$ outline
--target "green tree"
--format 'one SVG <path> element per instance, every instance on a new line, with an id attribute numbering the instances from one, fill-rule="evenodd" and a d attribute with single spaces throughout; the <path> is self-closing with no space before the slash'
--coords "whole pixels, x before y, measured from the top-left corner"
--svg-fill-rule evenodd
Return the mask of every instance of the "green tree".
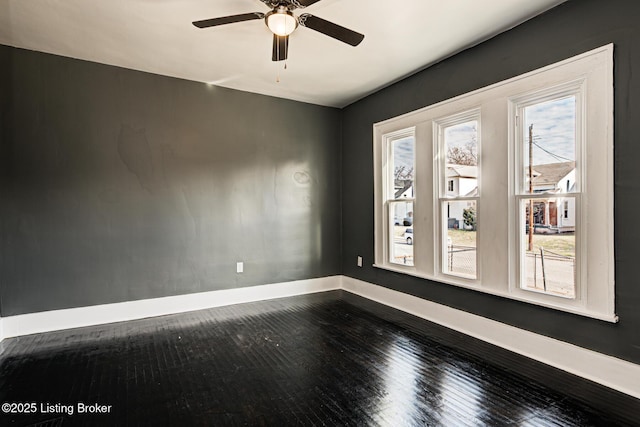
<path id="1" fill-rule="evenodd" d="M 476 211 L 475 207 L 472 206 L 468 208 L 463 210 L 463 220 L 464 224 L 466 227 L 464 228 L 471 227 L 472 231 L 476 231 Z"/>

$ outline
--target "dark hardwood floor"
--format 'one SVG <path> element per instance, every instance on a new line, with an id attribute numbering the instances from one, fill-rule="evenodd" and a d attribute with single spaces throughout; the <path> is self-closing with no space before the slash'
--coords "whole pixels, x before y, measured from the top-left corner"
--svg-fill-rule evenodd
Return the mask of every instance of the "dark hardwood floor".
<path id="1" fill-rule="evenodd" d="M 640 425 L 640 404 L 638 400 L 401 312 L 342 291 L 332 292 L 224 307 L 177 315 L 7 339 L 0 346 L 0 403 L 15 403 L 9 410 L 35 409 L 34 413 L 0 413 L 0 425 L 66 426 L 71 425 L 214 425 L 289 425 L 480 426 L 589 426 Z M 106 413 L 77 413 L 98 409 Z"/>

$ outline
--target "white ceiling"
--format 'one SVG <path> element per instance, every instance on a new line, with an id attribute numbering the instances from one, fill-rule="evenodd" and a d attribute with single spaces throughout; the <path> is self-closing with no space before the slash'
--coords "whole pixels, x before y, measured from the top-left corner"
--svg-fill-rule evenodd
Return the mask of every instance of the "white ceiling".
<path id="1" fill-rule="evenodd" d="M 324 0 L 303 9 L 297 9 L 294 14 L 309 13 L 364 34 L 366 39 L 357 47 L 352 47 L 307 28 L 299 27 L 291 36 L 286 71 L 283 62 L 271 62 L 271 34 L 262 21 L 256 20 L 203 29 L 192 26 L 191 21 L 250 12 L 268 12 L 268 7 L 258 0 L 0 0 L 0 44 L 45 52 L 247 91 L 328 106 L 342 107 L 412 73 L 514 26 L 566 0 Z"/>

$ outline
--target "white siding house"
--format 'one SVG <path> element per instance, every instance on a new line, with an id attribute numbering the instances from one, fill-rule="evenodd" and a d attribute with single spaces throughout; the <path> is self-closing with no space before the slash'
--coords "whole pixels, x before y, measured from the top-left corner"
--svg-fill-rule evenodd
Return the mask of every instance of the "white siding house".
<path id="1" fill-rule="evenodd" d="M 408 202 L 404 203 L 394 203 L 394 225 L 412 225 L 413 219 L 413 202 Z M 396 200 L 411 199 L 414 197 L 414 191 L 413 180 L 408 180 L 396 179 L 394 183 L 394 194 Z"/>
<path id="2" fill-rule="evenodd" d="M 470 197 L 477 196 L 478 190 L 478 185 L 477 166 L 469 165 L 447 164 L 446 171 L 446 196 L 451 197 L 455 197 L 466 196 Z M 469 207 L 472 206 L 473 202 L 464 203 L 454 202 L 447 203 L 448 228 L 464 228 L 463 215 L 463 211 Z"/>
<path id="3" fill-rule="evenodd" d="M 538 201 L 534 204 L 534 224 L 544 226 L 535 228 L 537 232 L 569 232 L 575 230 L 575 199 L 571 197 L 565 197 L 561 195 L 575 191 L 576 173 L 575 162 L 561 162 L 533 166 L 533 192 L 538 194 L 543 193 L 549 194 L 549 198 Z M 478 175 L 477 166 L 451 164 L 447 164 L 446 173 L 446 195 L 450 197 L 466 196 L 471 197 L 476 196 L 478 192 Z M 448 228 L 463 228 L 463 210 L 471 206 L 472 202 L 467 204 L 456 202 L 447 204 Z"/>
<path id="4" fill-rule="evenodd" d="M 534 224 L 544 226 L 544 228 L 536 229 L 537 232 L 546 231 L 552 233 L 575 231 L 575 199 L 571 197 L 565 197 L 561 195 L 574 192 L 576 183 L 576 173 L 575 162 L 567 162 L 533 165 L 533 192 L 549 194 L 549 198 L 535 203 L 534 210 Z"/>

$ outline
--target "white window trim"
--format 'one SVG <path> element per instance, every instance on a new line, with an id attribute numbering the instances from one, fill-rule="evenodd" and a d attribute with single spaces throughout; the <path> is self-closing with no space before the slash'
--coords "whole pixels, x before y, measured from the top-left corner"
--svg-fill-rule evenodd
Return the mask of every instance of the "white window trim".
<path id="1" fill-rule="evenodd" d="M 478 171 L 480 171 L 481 145 L 481 111 L 478 107 L 470 110 L 434 120 L 433 125 L 433 155 L 437 179 L 434 179 L 435 192 L 433 212 L 438 218 L 434 221 L 436 228 L 435 234 L 439 240 L 439 248 L 436 252 L 436 263 L 439 267 L 435 269 L 438 276 L 447 277 L 455 281 L 463 281 L 469 285 L 479 284 L 480 264 L 478 260 L 480 253 L 476 249 L 476 278 L 461 274 L 457 274 L 445 271 L 444 265 L 446 261 L 443 255 L 448 244 L 443 237 L 446 231 L 447 224 L 442 220 L 445 215 L 444 206 L 444 201 L 475 201 L 477 210 L 479 205 L 479 197 L 447 196 L 446 185 L 446 155 L 444 133 L 446 128 L 473 120 L 477 120 L 477 145 Z M 478 194 L 481 194 L 481 176 L 478 172 L 477 182 Z M 476 236 L 476 242 L 480 240 L 481 233 L 478 229 Z"/>
<path id="2" fill-rule="evenodd" d="M 383 202 L 384 206 L 381 218 L 382 226 L 382 232 L 384 243 L 382 250 L 382 256 L 386 263 L 402 270 L 410 272 L 415 271 L 415 266 L 392 263 L 390 260 L 392 252 L 391 247 L 390 235 L 393 219 L 389 217 L 389 204 L 397 202 L 412 202 L 414 216 L 416 212 L 415 200 L 416 202 L 416 170 L 415 165 L 416 161 L 414 156 L 414 198 L 400 199 L 396 200 L 393 196 L 393 187 L 394 183 L 389 181 L 393 173 L 390 169 L 392 165 L 393 153 L 392 143 L 397 140 L 410 137 L 415 138 L 415 128 L 411 127 L 405 129 L 385 134 L 383 145 L 385 149 L 381 156 L 382 168 L 382 174 L 381 181 L 383 196 Z M 414 261 L 415 259 L 415 244 L 414 246 Z"/>
<path id="3" fill-rule="evenodd" d="M 587 225 L 587 210 L 581 208 L 587 203 L 587 175 L 584 167 L 587 163 L 586 154 L 586 137 L 589 131 L 586 127 L 588 121 L 590 127 L 599 126 L 597 122 L 592 123 L 585 118 L 587 98 L 586 88 L 588 83 L 586 75 L 573 81 L 509 98 L 509 115 L 514 126 L 510 135 L 511 160 L 510 164 L 514 169 L 510 181 L 512 187 L 509 193 L 513 203 L 510 207 L 510 223 L 515 225 L 511 234 L 511 241 L 513 258 L 509 263 L 516 267 L 516 277 L 511 279 L 510 292 L 521 297 L 545 301 L 549 299 L 549 294 L 521 287 L 524 271 L 522 264 L 524 257 L 520 250 L 522 246 L 522 233 L 518 231 L 523 229 L 524 225 L 519 217 L 521 201 L 528 199 L 547 199 L 550 195 L 527 194 L 520 190 L 525 184 L 522 174 L 524 157 L 522 140 L 523 116 L 524 108 L 545 101 L 571 96 L 576 96 L 576 177 L 576 191 L 569 195 L 575 199 L 576 216 L 575 221 L 575 244 L 576 256 L 575 298 L 567 299 L 564 304 L 578 308 L 584 307 L 587 303 L 588 289 L 585 278 L 587 277 L 586 258 L 587 249 L 586 244 L 587 236 L 592 232 Z M 552 301 L 563 296 L 551 296 Z M 601 176 L 596 166 L 595 174 Z M 589 165 L 589 169 L 597 165 Z M 526 295 L 532 291 L 534 295 Z"/>
<path id="4" fill-rule="evenodd" d="M 374 172 L 375 207 L 374 211 L 375 267 L 462 287 L 611 322 L 618 322 L 615 310 L 613 223 L 613 45 L 610 44 L 517 77 L 381 122 L 374 124 Z M 589 248 L 586 238 L 579 244 L 584 246 L 587 262 L 583 274 L 588 280 L 579 297 L 574 300 L 527 291 L 518 292 L 514 287 L 517 271 L 514 258 L 516 222 L 513 214 L 516 202 L 514 183 L 513 140 L 516 130 L 514 114 L 509 114 L 510 105 L 522 95 L 573 84 L 579 80 L 585 80 L 586 105 L 586 126 L 596 123 L 596 129 L 584 129 L 585 149 L 582 154 L 588 173 L 582 180 L 581 206 L 589 207 L 589 217 L 585 218 L 587 209 L 581 209 L 578 219 L 586 224 L 589 241 L 599 243 Z M 478 281 L 471 281 L 440 274 L 438 255 L 441 241 L 433 216 L 439 216 L 433 205 L 440 195 L 436 178 L 437 159 L 433 158 L 435 120 L 480 108 L 483 147 L 482 166 L 483 191 L 478 202 L 479 227 L 484 237 L 478 243 Z M 415 179 L 416 187 L 414 209 L 421 213 L 414 217 L 414 267 L 409 268 L 387 263 L 383 251 L 387 244 L 384 231 L 381 173 L 384 136 L 411 128 L 415 133 Z M 503 220 L 509 224 L 498 229 L 497 211 L 511 212 Z M 492 257 L 483 257 L 481 244 L 492 248 Z M 487 203 L 485 197 L 499 191 L 500 196 Z"/>

